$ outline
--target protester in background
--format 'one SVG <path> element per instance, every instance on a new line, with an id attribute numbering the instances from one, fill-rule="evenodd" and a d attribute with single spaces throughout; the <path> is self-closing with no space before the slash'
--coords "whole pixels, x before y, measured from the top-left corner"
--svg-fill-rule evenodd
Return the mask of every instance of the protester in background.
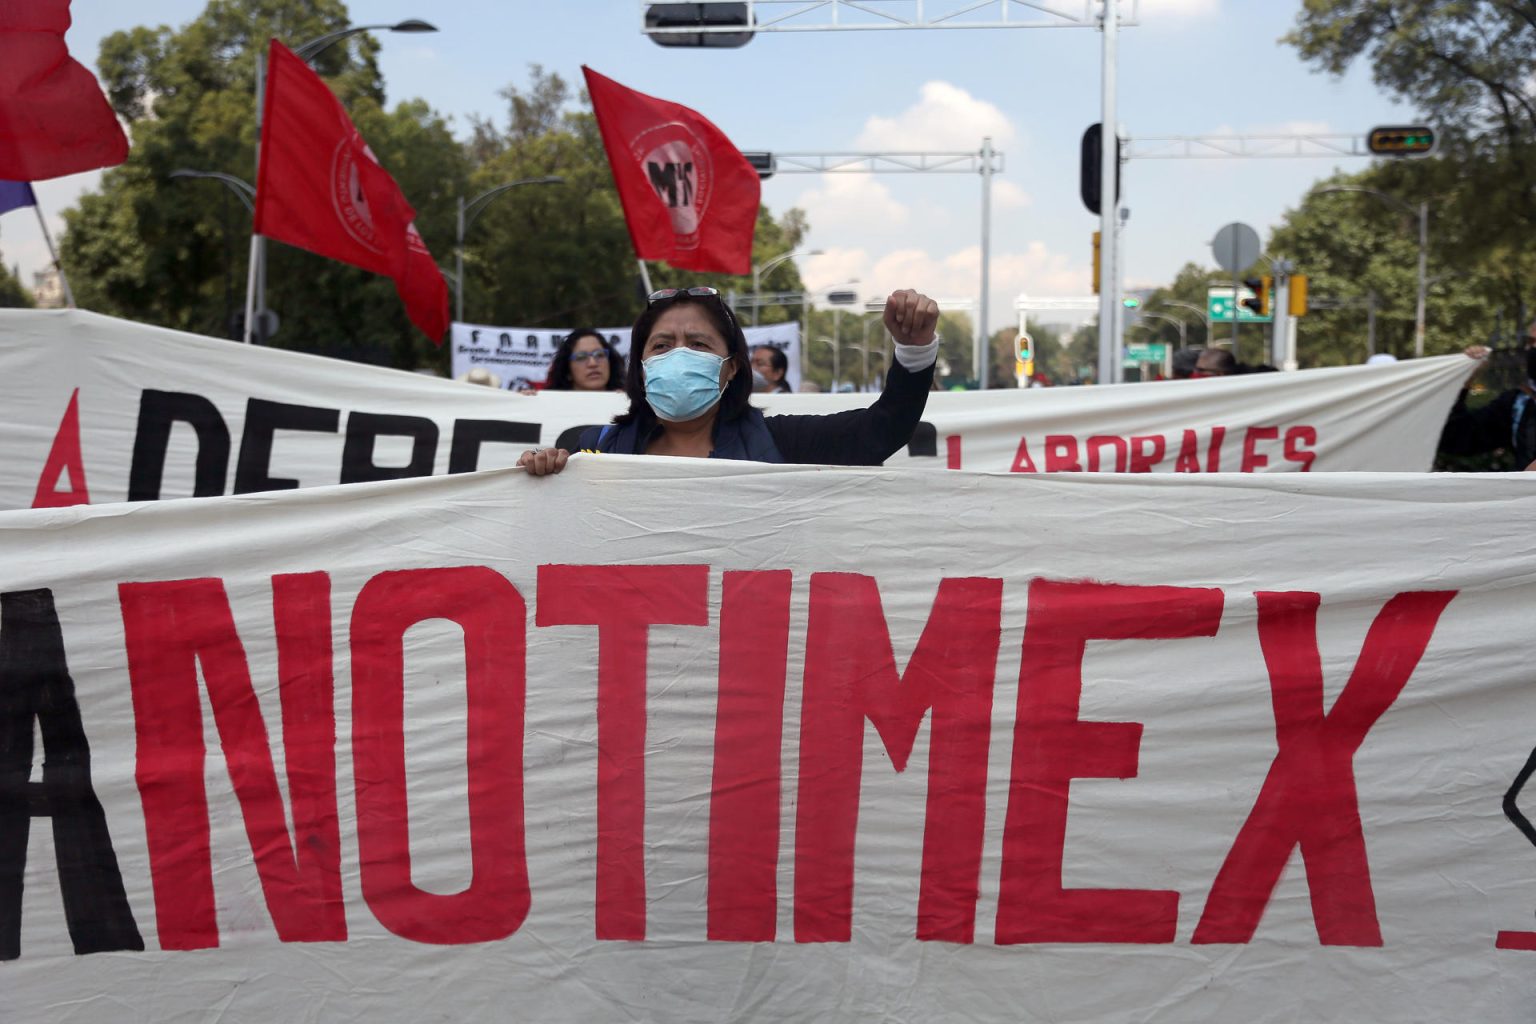
<path id="1" fill-rule="evenodd" d="M 570 333 L 561 343 L 553 358 L 545 389 L 559 391 L 605 391 L 622 389 L 624 385 L 625 361 L 612 344 L 593 328 L 578 328 Z"/>
<path id="2" fill-rule="evenodd" d="M 1531 468 L 1536 461 L 1536 320 L 1526 331 L 1523 368 L 1526 379 L 1517 387 L 1506 390 L 1478 409 L 1469 409 L 1467 405 L 1467 388 L 1463 388 L 1457 397 L 1442 432 L 1438 449 L 1444 454 L 1461 456 L 1482 454 L 1501 449 L 1510 450 L 1517 468 Z M 1481 345 L 1473 345 L 1464 350 L 1468 357 L 1481 360 L 1489 356 L 1489 349 Z"/>
<path id="3" fill-rule="evenodd" d="M 599 452 L 748 460 L 777 463 L 878 465 L 910 441 L 924 409 L 938 350 L 936 301 L 909 289 L 890 294 L 882 318 L 896 345 L 883 392 L 871 406 L 828 415 L 781 415 L 769 417 L 750 405 L 750 353 L 737 318 L 712 287 L 661 290 L 651 295 L 631 334 L 634 356 L 624 383 L 631 407 L 610 426 L 590 429 L 581 438 L 581 447 Z M 561 448 L 525 451 L 517 463 L 534 475 L 559 473 L 570 454 Z"/>
<path id="4" fill-rule="evenodd" d="M 772 345 L 758 345 L 751 350 L 751 365 L 754 372 L 765 380 L 767 386 L 757 390 L 773 393 L 790 393 L 792 389 L 787 381 L 788 361 L 787 355 L 783 351 Z"/>
<path id="5" fill-rule="evenodd" d="M 1171 379 L 1181 380 L 1193 378 L 1197 362 L 1204 349 L 1196 347 L 1186 347 L 1175 350 L 1171 362 Z"/>
<path id="6" fill-rule="evenodd" d="M 1195 366 L 1190 375 L 1193 378 L 1219 377 L 1232 375 L 1238 371 L 1237 361 L 1229 350 L 1215 348 L 1208 348 L 1199 351 Z"/>

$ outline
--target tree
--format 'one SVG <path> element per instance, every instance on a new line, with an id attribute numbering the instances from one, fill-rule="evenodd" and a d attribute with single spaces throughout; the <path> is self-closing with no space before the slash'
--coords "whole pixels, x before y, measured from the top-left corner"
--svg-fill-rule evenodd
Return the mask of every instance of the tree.
<path id="1" fill-rule="evenodd" d="M 1521 320 L 1531 294 L 1527 238 L 1536 224 L 1536 97 L 1530 89 L 1530 69 L 1536 62 L 1536 5 L 1527 0 L 1461 0 L 1452 4 L 1422 0 L 1305 0 L 1294 30 L 1284 38 L 1315 66 L 1338 75 L 1360 59 L 1369 59 L 1376 83 L 1418 107 L 1434 124 L 1441 141 L 1438 160 L 1403 162 L 1371 173 L 1386 182 L 1415 188 L 1402 194 L 1435 199 L 1435 249 L 1464 267 L 1471 255 L 1503 280 L 1490 291 L 1501 296 L 1499 308 Z M 1498 265 L 1481 258 L 1496 252 L 1504 254 Z M 1448 228 L 1461 237 L 1445 239 Z"/>
<path id="2" fill-rule="evenodd" d="M 470 321 L 511 326 L 605 326 L 631 323 L 640 312 L 645 297 L 635 256 L 596 122 L 584 93 L 575 106 L 564 78 L 532 64 L 526 88 L 510 85 L 500 93 L 508 102 L 504 126 L 476 119 L 466 148 L 466 159 L 482 161 L 466 176 L 464 196 L 468 199 L 506 183 L 548 176 L 560 176 L 562 184 L 521 186 L 503 193 L 488 204 L 465 237 L 465 317 Z M 803 213 L 792 209 L 778 220 L 765 207 L 760 208 L 753 249 L 754 265 L 797 247 L 807 230 Z M 750 291 L 750 277 L 683 271 L 655 262 L 647 264 L 653 288 L 709 284 L 728 296 Z M 774 270 L 773 289 L 798 292 L 803 285 L 793 264 Z M 765 307 L 759 321 L 772 324 L 800 316 L 798 306 Z"/>
<path id="3" fill-rule="evenodd" d="M 19 278 L 19 272 L 12 272 L 0 263 L 0 308 L 31 308 L 35 305 L 32 296 L 22 285 Z"/>
<path id="4" fill-rule="evenodd" d="M 254 49 L 271 36 L 298 43 L 347 26 L 350 18 L 341 0 L 213 0 L 196 20 L 179 30 L 141 27 L 103 40 L 98 66 L 115 109 L 129 124 L 133 142 L 127 162 L 105 173 L 100 191 L 83 197 L 78 208 L 66 211 L 62 258 L 81 306 L 128 318 L 213 335 L 229 336 L 234 314 L 243 308 L 250 227 L 248 215 L 217 181 L 170 179 L 174 169 L 221 171 L 254 180 Z M 408 322 L 391 280 L 273 242 L 268 257 L 268 304 L 282 319 L 275 345 L 408 367 L 446 360 Z M 417 225 L 434 253 L 451 249 L 455 199 L 468 172 L 467 157 L 441 117 L 416 100 L 385 112 L 383 83 L 375 59 L 378 43 L 362 35 L 324 51 L 314 62 L 418 212 Z"/>
<path id="5" fill-rule="evenodd" d="M 1475 341 L 1496 341 L 1502 327 L 1516 330 L 1521 322 L 1521 289 L 1535 269 L 1530 256 L 1506 242 L 1488 239 L 1449 211 L 1476 206 L 1475 183 L 1460 181 L 1457 160 L 1446 157 L 1411 164 L 1387 163 L 1355 175 L 1338 175 L 1319 183 L 1285 219 L 1270 238 L 1269 251 L 1289 258 L 1309 277 L 1310 310 L 1298 324 L 1298 357 L 1303 366 L 1361 363 L 1371 351 L 1413 355 L 1417 286 L 1418 218 L 1377 196 L 1355 192 L 1328 192 L 1329 187 L 1367 188 L 1416 206 L 1415 198 L 1432 194 L 1426 344 L 1427 354 L 1457 351 Z"/>

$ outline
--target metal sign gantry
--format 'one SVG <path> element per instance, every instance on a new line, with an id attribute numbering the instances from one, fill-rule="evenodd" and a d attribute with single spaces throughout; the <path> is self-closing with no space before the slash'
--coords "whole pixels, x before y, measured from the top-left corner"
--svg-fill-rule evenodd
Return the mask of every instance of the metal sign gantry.
<path id="1" fill-rule="evenodd" d="M 719 23 L 664 27 L 645 24 L 645 13 L 656 4 L 651 0 L 641 0 L 642 31 L 649 36 L 719 34 L 724 35 L 810 31 L 871 31 L 917 29 L 984 29 L 1099 28 L 1101 0 L 854 0 L 702 0 L 687 6 L 744 12 L 744 18 L 730 21 L 720 17 Z M 1140 0 L 1124 0 L 1132 15 L 1119 21 L 1122 26 L 1134 24 Z"/>

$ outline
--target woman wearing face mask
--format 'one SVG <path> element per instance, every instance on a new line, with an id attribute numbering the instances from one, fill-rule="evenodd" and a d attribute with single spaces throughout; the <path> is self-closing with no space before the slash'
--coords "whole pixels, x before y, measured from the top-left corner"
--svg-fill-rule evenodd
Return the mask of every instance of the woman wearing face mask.
<path id="1" fill-rule="evenodd" d="M 766 417 L 749 403 L 752 386 L 749 349 L 735 316 L 714 289 L 701 287 L 654 292 L 632 331 L 631 362 L 624 382 L 631 408 L 608 426 L 589 430 L 581 439 L 581 448 L 613 453 L 735 459 L 779 463 L 878 465 L 908 442 L 923 412 L 937 353 L 937 303 L 911 289 L 893 292 L 886 303 L 883 322 L 895 341 L 895 357 L 881 395 L 870 407 L 821 416 L 789 415 Z M 526 451 L 517 463 L 536 476 L 561 472 L 569 455 L 563 448 Z"/>

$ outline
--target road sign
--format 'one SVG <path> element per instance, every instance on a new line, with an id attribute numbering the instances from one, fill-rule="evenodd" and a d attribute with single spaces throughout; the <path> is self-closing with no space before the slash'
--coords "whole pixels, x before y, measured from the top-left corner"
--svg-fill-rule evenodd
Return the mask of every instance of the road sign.
<path id="1" fill-rule="evenodd" d="M 1165 362 L 1168 352 L 1168 347 L 1166 343 L 1158 342 L 1154 343 L 1130 343 L 1126 345 L 1123 362 L 1128 365 L 1161 364 Z"/>
<path id="2" fill-rule="evenodd" d="M 1233 291 L 1231 287 L 1209 287 L 1207 297 L 1207 313 L 1210 323 L 1232 323 Z M 1259 316 L 1247 308 L 1239 306 L 1239 323 L 1269 323 L 1273 321 L 1273 316 Z M 1257 298 L 1253 290 L 1246 288 L 1241 289 L 1240 300 Z"/>
<path id="3" fill-rule="evenodd" d="M 1219 267 L 1228 272 L 1235 274 L 1247 269 L 1260 257 L 1260 241 L 1257 232 L 1247 224 L 1236 222 L 1225 225 L 1218 231 L 1212 243 L 1213 256 Z"/>

